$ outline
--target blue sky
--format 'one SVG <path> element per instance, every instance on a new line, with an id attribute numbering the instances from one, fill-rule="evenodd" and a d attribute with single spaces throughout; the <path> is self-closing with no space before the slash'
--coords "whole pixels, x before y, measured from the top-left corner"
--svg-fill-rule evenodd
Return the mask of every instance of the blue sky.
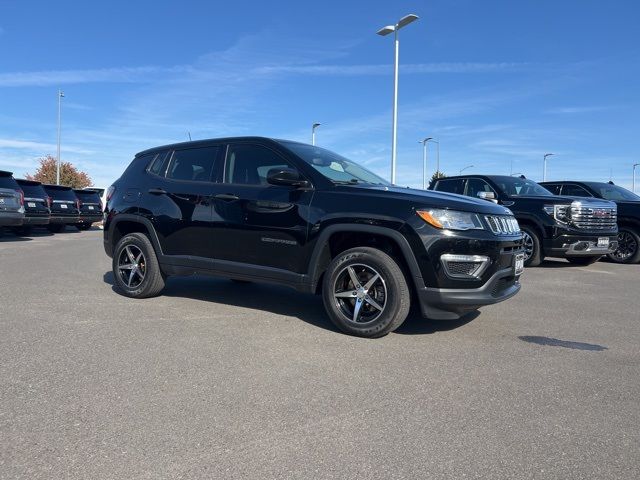
<path id="1" fill-rule="evenodd" d="M 541 181 L 543 153 L 554 152 L 548 164 L 548 179 L 609 180 L 630 187 L 632 163 L 640 161 L 640 91 L 637 84 L 640 72 L 640 5 L 637 1 L 545 0 L 438 0 L 418 2 L 325 1 L 311 2 L 110 1 L 104 2 L 1 0 L 0 5 L 0 168 L 14 171 L 17 177 L 33 170 L 39 156 L 56 153 L 57 88 L 63 89 L 62 158 L 89 172 L 97 185 L 107 186 L 118 177 L 136 152 L 155 145 L 194 139 L 236 135 L 264 135 L 310 142 L 310 124 L 321 121 L 317 143 L 362 163 L 388 179 L 390 173 L 393 39 L 376 35 L 376 30 L 410 12 L 422 17 L 400 32 L 400 77 L 397 184 L 420 186 L 422 177 L 422 148 L 418 140 L 429 135 L 440 139 L 441 170 L 450 175 L 471 164 L 469 172 L 506 174 L 517 171 Z M 429 150 L 430 174 L 434 168 L 435 144 Z"/>

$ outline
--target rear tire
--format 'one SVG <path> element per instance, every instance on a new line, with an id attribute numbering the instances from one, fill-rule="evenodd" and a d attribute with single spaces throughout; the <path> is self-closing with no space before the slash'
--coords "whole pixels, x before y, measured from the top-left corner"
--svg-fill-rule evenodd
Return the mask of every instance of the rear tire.
<path id="1" fill-rule="evenodd" d="M 379 250 L 367 247 L 358 247 L 343 252 L 333 259 L 324 274 L 322 295 L 325 308 L 332 322 L 344 332 L 361 337 L 374 338 L 383 336 L 397 329 L 405 320 L 408 315 L 411 303 L 410 292 L 406 279 L 400 267 L 390 256 Z"/>
<path id="2" fill-rule="evenodd" d="M 66 226 L 66 224 L 48 224 L 46 228 L 52 233 L 60 233 L 65 230 Z"/>
<path id="3" fill-rule="evenodd" d="M 581 266 L 585 266 L 590 265 L 598 261 L 601 257 L 602 256 L 586 256 L 584 257 L 567 257 L 567 260 L 571 263 L 575 265 Z"/>
<path id="4" fill-rule="evenodd" d="M 532 267 L 539 266 L 544 259 L 544 255 L 542 251 L 540 238 L 538 232 L 533 228 L 527 225 L 523 225 L 521 229 L 523 236 L 523 240 L 525 252 L 525 261 L 524 263 L 525 267 Z"/>
<path id="5" fill-rule="evenodd" d="M 165 285 L 165 280 L 160 268 L 155 251 L 148 237 L 141 233 L 131 233 L 120 239 L 115 248 L 112 263 L 112 268 L 116 286 L 123 295 L 133 298 L 146 298 L 156 296 L 162 291 Z"/>
<path id="6" fill-rule="evenodd" d="M 76 228 L 81 231 L 85 231 L 90 229 L 92 225 L 91 223 L 81 223 L 83 224 L 78 224 L 77 223 Z"/>
<path id="7" fill-rule="evenodd" d="M 640 236 L 637 231 L 627 226 L 619 227 L 618 240 L 619 245 L 617 250 L 612 253 L 607 255 L 608 259 L 616 263 L 631 264 L 640 262 Z"/>

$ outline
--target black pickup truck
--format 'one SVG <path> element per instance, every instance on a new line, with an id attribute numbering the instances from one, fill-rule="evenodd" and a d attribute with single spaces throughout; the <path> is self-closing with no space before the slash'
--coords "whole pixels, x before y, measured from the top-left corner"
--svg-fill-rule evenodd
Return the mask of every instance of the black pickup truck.
<path id="1" fill-rule="evenodd" d="M 274 283 L 289 286 L 299 291 L 322 294 L 325 308 L 332 321 L 345 332 L 366 337 L 380 337 L 399 327 L 407 316 L 412 299 L 417 301 L 424 317 L 443 320 L 456 319 L 478 307 L 506 300 L 520 291 L 519 277 L 523 269 L 522 235 L 510 209 L 489 202 L 449 194 L 396 187 L 341 155 L 311 145 L 258 137 L 240 137 L 198 141 L 157 147 L 137 154 L 122 176 L 108 189 L 104 228 L 104 250 L 112 259 L 113 278 L 119 291 L 128 297 L 143 298 L 160 294 L 169 275 L 209 274 L 236 280 Z"/>
<path id="2" fill-rule="evenodd" d="M 596 261 L 602 256 L 612 253 L 617 247 L 617 209 L 615 204 L 606 200 L 557 196 L 535 182 L 522 177 L 491 175 L 469 175 L 448 177 L 435 181 L 431 189 L 479 198 L 498 203 L 512 210 L 519 223 L 524 236 L 525 266 L 538 266 L 546 256 L 566 258 L 569 262 L 580 265 L 587 265 Z"/>
<path id="3" fill-rule="evenodd" d="M 605 199 L 616 203 L 618 208 L 618 248 L 608 255 L 609 259 L 617 263 L 640 263 L 640 196 L 622 187 L 609 182 L 559 181 L 540 183 L 554 194 L 567 196 Z"/>

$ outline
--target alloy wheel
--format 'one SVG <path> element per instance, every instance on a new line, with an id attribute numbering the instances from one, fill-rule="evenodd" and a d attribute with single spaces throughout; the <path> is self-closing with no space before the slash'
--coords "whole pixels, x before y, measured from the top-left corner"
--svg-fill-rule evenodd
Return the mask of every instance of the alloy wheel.
<path id="1" fill-rule="evenodd" d="M 635 255 L 638 249 L 638 244 L 634 237 L 629 232 L 625 231 L 621 231 L 618 235 L 618 246 L 617 250 L 612 253 L 611 256 L 620 261 L 623 261 Z"/>
<path id="2" fill-rule="evenodd" d="M 525 261 L 529 259 L 533 255 L 534 251 L 534 243 L 533 239 L 529 233 L 525 231 L 522 231 L 523 238 L 523 242 Z"/>
<path id="3" fill-rule="evenodd" d="M 118 261 L 118 273 L 122 282 L 129 288 L 136 288 L 140 286 L 144 280 L 146 272 L 146 260 L 141 249 L 134 245 L 127 245 L 121 252 Z"/>
<path id="4" fill-rule="evenodd" d="M 361 324 L 375 321 L 383 313 L 387 300 L 387 289 L 383 277 L 373 268 L 364 264 L 351 264 L 340 271 L 336 278 L 333 289 L 334 300 L 345 319 L 351 322 Z"/>

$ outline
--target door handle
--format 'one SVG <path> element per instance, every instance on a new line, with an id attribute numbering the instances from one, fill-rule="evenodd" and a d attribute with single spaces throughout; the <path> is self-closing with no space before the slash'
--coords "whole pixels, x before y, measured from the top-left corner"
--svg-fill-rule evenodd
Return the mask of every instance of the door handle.
<path id="1" fill-rule="evenodd" d="M 164 195 L 168 193 L 163 189 L 159 188 L 158 188 L 150 188 L 148 191 L 148 193 L 155 195 Z"/>
<path id="2" fill-rule="evenodd" d="M 240 199 L 239 196 L 231 194 L 218 194 L 213 197 L 216 199 L 227 201 L 235 201 Z"/>

